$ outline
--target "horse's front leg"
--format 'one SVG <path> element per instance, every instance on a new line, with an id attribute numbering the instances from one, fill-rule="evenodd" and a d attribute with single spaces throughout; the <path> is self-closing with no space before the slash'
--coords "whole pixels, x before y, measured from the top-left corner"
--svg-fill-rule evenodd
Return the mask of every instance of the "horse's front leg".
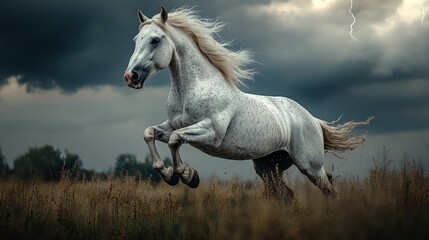
<path id="1" fill-rule="evenodd" d="M 180 146 L 184 143 L 196 143 L 209 146 L 215 147 L 219 146 L 223 137 L 224 131 L 216 131 L 216 128 L 211 119 L 206 119 L 197 123 L 184 128 L 179 129 L 172 132 L 168 145 L 171 151 L 172 156 L 174 165 L 174 173 L 180 175 L 182 182 L 192 188 L 198 187 L 199 183 L 199 177 L 197 171 L 194 169 L 185 165 L 181 159 L 179 152 Z"/>
<path id="2" fill-rule="evenodd" d="M 166 143 L 169 141 L 171 134 L 174 130 L 168 121 L 167 121 L 159 125 L 149 127 L 145 129 L 144 134 L 144 139 L 148 146 L 152 160 L 152 167 L 160 174 L 164 181 L 171 185 L 176 185 L 179 180 L 179 175 L 174 174 L 173 167 L 170 166 L 166 167 L 160 157 L 155 145 L 155 139 Z"/>

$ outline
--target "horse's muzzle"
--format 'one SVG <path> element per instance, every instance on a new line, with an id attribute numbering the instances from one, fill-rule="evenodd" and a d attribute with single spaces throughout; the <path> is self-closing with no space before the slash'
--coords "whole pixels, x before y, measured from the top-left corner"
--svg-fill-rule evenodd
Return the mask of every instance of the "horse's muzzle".
<path id="1" fill-rule="evenodd" d="M 126 81 L 128 86 L 132 88 L 139 89 L 143 87 L 143 83 L 147 75 L 147 73 L 143 71 L 133 70 L 131 71 L 129 71 L 125 72 L 124 76 L 125 80 Z"/>

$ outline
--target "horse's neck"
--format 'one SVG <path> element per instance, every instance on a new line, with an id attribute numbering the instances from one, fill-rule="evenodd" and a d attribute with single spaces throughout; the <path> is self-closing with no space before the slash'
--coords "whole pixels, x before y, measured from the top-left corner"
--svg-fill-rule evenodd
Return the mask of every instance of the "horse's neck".
<path id="1" fill-rule="evenodd" d="M 215 84 L 220 87 L 228 84 L 218 69 L 212 65 L 209 61 L 201 52 L 194 41 L 186 34 L 176 29 L 174 36 L 172 39 L 175 45 L 175 49 L 172 60 L 169 67 L 172 83 L 172 90 L 178 91 L 181 95 L 185 93 L 191 93 L 200 89 L 208 84 L 213 86 Z"/>

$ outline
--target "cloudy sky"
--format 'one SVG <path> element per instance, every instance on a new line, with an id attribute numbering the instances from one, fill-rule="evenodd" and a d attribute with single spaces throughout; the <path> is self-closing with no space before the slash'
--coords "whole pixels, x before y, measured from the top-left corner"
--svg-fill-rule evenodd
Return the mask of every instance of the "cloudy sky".
<path id="1" fill-rule="evenodd" d="M 165 121 L 165 103 L 169 88 L 169 75 L 165 70 L 147 82 L 144 89 L 138 91 L 127 87 L 123 78 L 123 73 L 134 48 L 132 39 L 139 29 L 135 10 L 140 7 L 147 16 L 157 15 L 161 4 L 171 9 L 185 5 L 195 6 L 204 18 L 217 18 L 227 24 L 220 37 L 226 41 L 233 40 L 233 49 L 245 48 L 254 51 L 258 64 L 251 66 L 259 73 L 244 91 L 258 94 L 287 96 L 299 102 L 318 118 L 335 121 L 341 114 L 343 120 L 364 120 L 369 116 L 375 116 L 371 126 L 363 130 L 369 133 L 368 141 L 362 147 L 344 155 L 344 161 L 327 154 L 328 169 L 334 164 L 334 174 L 349 175 L 366 175 L 369 168 L 386 147 L 399 164 L 405 153 L 416 160 L 421 159 L 427 171 L 429 168 L 429 132 L 429 18 L 425 18 L 429 4 L 429 0 L 354 0 L 351 11 L 355 19 L 352 34 L 350 27 L 354 20 L 349 11 L 351 2 L 347 0 L 233 0 L 199 1 L 171 0 L 167 1 L 115 0 L 70 1 L 62 0 L 0 1 L 0 146 L 10 165 L 16 157 L 33 147 L 47 144 L 79 154 L 86 168 L 105 170 L 114 165 L 117 154 L 128 152 L 136 154 L 142 160 L 148 152 L 141 136 L 145 127 Z M 252 179 L 256 177 L 250 161 L 229 161 L 210 157 L 188 146 L 183 146 L 182 158 L 206 177 L 214 173 L 228 179 L 235 175 Z M 168 149 L 159 142 L 162 157 L 168 156 Z"/>

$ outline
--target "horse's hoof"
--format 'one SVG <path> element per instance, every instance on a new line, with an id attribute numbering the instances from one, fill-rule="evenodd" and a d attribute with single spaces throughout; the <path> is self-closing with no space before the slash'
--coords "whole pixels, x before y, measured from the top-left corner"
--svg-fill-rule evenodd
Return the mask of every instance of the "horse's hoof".
<path id="1" fill-rule="evenodd" d="M 199 185 L 200 180 L 199 177 L 198 173 L 194 168 L 194 173 L 192 178 L 188 185 L 191 188 L 197 188 Z"/>
<path id="2" fill-rule="evenodd" d="M 174 186 L 178 184 L 180 176 L 178 175 L 180 174 L 173 173 L 173 175 L 169 178 L 171 179 L 167 181 L 166 179 L 165 182 L 172 186 Z"/>
<path id="3" fill-rule="evenodd" d="M 200 180 L 199 177 L 198 173 L 194 168 L 194 173 L 190 182 L 189 183 L 185 183 L 191 188 L 197 188 L 199 185 Z"/>

